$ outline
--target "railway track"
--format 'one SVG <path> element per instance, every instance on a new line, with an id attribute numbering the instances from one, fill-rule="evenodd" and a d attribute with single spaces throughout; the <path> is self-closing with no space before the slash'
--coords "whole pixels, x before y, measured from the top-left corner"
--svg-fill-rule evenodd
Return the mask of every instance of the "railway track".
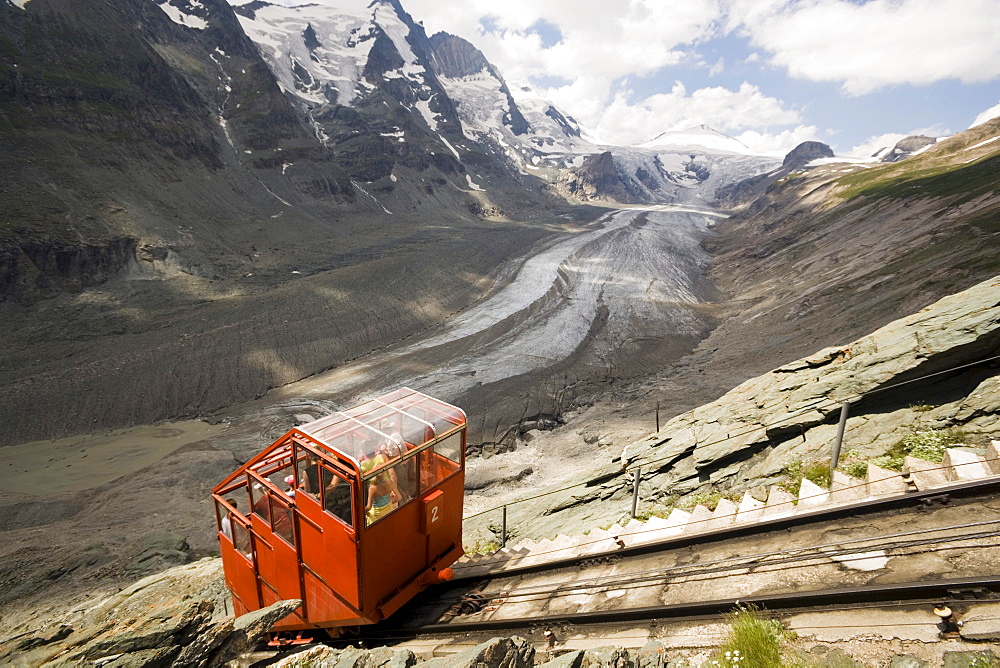
<path id="1" fill-rule="evenodd" d="M 993 477 L 902 496 L 839 506 L 693 536 L 679 536 L 659 542 L 592 553 L 469 577 L 424 593 L 387 622 L 363 634 L 368 643 L 410 642 L 420 646 L 461 646 L 496 635 L 540 636 L 542 629 L 554 630 L 557 636 L 620 638 L 630 630 L 642 639 L 673 624 L 689 625 L 698 619 L 717 619 L 739 605 L 755 605 L 788 617 L 835 611 L 856 615 L 877 608 L 883 619 L 921 619 L 915 636 L 925 639 L 937 633 L 931 603 L 949 601 L 959 608 L 995 604 L 1000 615 L 1000 479 Z"/>

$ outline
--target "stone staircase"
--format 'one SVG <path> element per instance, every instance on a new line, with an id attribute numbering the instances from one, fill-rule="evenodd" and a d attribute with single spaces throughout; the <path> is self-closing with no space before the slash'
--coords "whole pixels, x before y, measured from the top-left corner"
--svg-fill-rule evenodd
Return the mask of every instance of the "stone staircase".
<path id="1" fill-rule="evenodd" d="M 802 480 L 797 496 L 776 485 L 769 488 L 766 501 L 759 500 L 746 491 L 738 504 L 727 499 L 720 500 L 714 510 L 700 504 L 689 510 L 674 508 L 666 518 L 653 517 L 646 521 L 633 519 L 622 525 L 617 523 L 606 529 L 596 529 L 582 535 L 573 536 L 559 535 L 551 539 L 525 540 L 491 554 L 466 555 L 454 564 L 455 579 L 471 578 L 564 560 L 602 554 L 629 547 L 656 543 L 680 536 L 723 530 L 734 525 L 758 523 L 825 510 L 833 507 L 892 497 L 1000 475 L 1000 441 L 992 441 L 987 448 L 985 457 L 957 448 L 946 449 L 942 463 L 937 463 L 907 456 L 901 473 L 881 468 L 869 462 L 865 480 L 853 478 L 839 471 L 834 472 L 831 488 L 826 490 L 806 479 Z"/>

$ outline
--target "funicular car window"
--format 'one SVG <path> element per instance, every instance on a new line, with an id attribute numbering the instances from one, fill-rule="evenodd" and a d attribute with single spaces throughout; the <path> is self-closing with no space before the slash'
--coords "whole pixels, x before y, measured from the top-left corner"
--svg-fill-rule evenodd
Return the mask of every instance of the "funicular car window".
<path id="1" fill-rule="evenodd" d="M 291 508 L 287 505 L 287 501 L 280 499 L 272 493 L 270 496 L 270 500 L 272 519 L 272 531 L 293 546 L 295 544 L 292 514 Z"/>
<path id="2" fill-rule="evenodd" d="M 267 468 L 266 478 L 278 489 L 288 493 L 292 492 L 295 488 L 292 462 L 291 455 L 291 448 L 289 447 L 287 456 L 281 458 L 277 464 L 281 464 L 276 468 Z"/>
<path id="3" fill-rule="evenodd" d="M 462 432 L 459 431 L 452 434 L 438 442 L 433 446 L 436 453 L 446 458 L 455 464 L 457 468 L 461 461 L 462 455 Z"/>
<path id="4" fill-rule="evenodd" d="M 250 485 L 251 507 L 252 513 L 263 519 L 266 523 L 270 524 L 270 513 L 266 490 L 261 483 L 255 481 Z"/>
<path id="5" fill-rule="evenodd" d="M 244 477 L 227 488 L 224 492 L 224 502 L 217 500 L 215 502 L 219 531 L 232 540 L 232 528 L 233 516 L 245 511 L 250 508 L 247 479 Z"/>
<path id="6" fill-rule="evenodd" d="M 233 532 L 233 540 L 235 549 L 243 556 L 252 560 L 252 543 L 249 530 L 239 521 L 234 521 L 232 528 Z"/>
<path id="7" fill-rule="evenodd" d="M 219 530 L 224 536 L 232 541 L 235 548 L 244 557 L 252 560 L 252 543 L 249 528 L 249 521 L 241 510 L 250 506 L 250 486 L 246 477 L 243 478 L 222 492 L 225 503 L 216 500 L 215 504 L 218 521 Z"/>
<path id="8" fill-rule="evenodd" d="M 421 452 L 420 470 L 421 484 L 421 491 L 431 488 L 446 478 L 450 476 L 460 468 L 461 456 L 461 443 L 462 433 L 458 431 Z"/>
<path id="9" fill-rule="evenodd" d="M 227 506 L 216 500 L 215 505 L 219 532 L 231 540 L 232 540 L 232 512 Z"/>
<path id="10" fill-rule="evenodd" d="M 319 472 L 319 465 L 316 456 L 306 448 L 295 446 L 297 477 L 297 485 L 296 494 L 305 493 L 318 501 L 320 497 Z"/>
<path id="11" fill-rule="evenodd" d="M 353 527 L 352 505 L 352 487 L 349 481 L 341 477 L 325 466 L 320 466 L 320 480 L 322 487 L 322 502 L 324 510 L 343 522 L 349 527 Z"/>

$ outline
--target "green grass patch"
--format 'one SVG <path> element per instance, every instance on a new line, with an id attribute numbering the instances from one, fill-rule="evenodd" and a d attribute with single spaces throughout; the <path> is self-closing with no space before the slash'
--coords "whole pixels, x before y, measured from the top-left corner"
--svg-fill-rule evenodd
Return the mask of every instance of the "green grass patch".
<path id="1" fill-rule="evenodd" d="M 969 200 L 996 189 L 998 180 L 997 175 L 1000 168 L 1000 155 L 993 155 L 966 165 L 941 164 L 922 168 L 909 167 L 901 172 L 899 166 L 872 169 L 847 175 L 837 179 L 837 183 L 846 188 L 840 195 L 846 199 L 861 197 L 873 198 L 936 197 L 961 196 L 960 202 Z"/>
<path id="2" fill-rule="evenodd" d="M 871 458 L 870 463 L 885 469 L 897 471 L 902 471 L 904 464 L 904 456 L 886 454 L 872 459 Z"/>
<path id="3" fill-rule="evenodd" d="M 867 477 L 868 461 L 855 461 L 853 462 L 849 462 L 841 466 L 840 469 L 845 473 L 854 478 L 863 479 Z"/>
<path id="4" fill-rule="evenodd" d="M 500 549 L 500 545 L 498 541 L 494 540 L 485 540 L 479 539 L 473 545 L 465 548 L 466 554 L 481 554 L 488 555 L 494 553 Z"/>
<path id="5" fill-rule="evenodd" d="M 903 437 L 883 454 L 873 458 L 863 458 L 860 453 L 854 450 L 848 452 L 845 459 L 838 468 L 849 476 L 860 479 L 866 478 L 869 463 L 888 470 L 903 471 L 906 455 L 940 464 L 947 448 L 963 443 L 967 437 L 962 430 L 953 428 L 945 430 L 916 431 Z"/>
<path id="6" fill-rule="evenodd" d="M 734 612 L 726 616 L 731 628 L 726 639 L 713 656 L 713 660 L 709 665 L 730 668 L 774 668 L 791 664 L 796 662 L 783 654 L 784 641 L 794 639 L 794 634 L 786 631 L 778 621 L 768 618 L 760 609 L 753 606 L 741 606 Z"/>
<path id="7" fill-rule="evenodd" d="M 723 499 L 727 499 L 735 502 L 742 494 L 731 493 L 726 493 L 715 491 L 709 492 L 702 492 L 689 499 L 685 500 L 682 507 L 689 510 L 697 505 L 704 505 L 710 510 L 715 510 L 719 502 Z"/>
<path id="8" fill-rule="evenodd" d="M 918 431 L 903 437 L 895 447 L 908 455 L 936 463 L 941 463 L 946 448 L 964 441 L 966 435 L 961 430 L 949 429 L 948 430 L 926 431 Z"/>
<path id="9" fill-rule="evenodd" d="M 830 469 L 830 460 L 797 460 L 790 463 L 784 468 L 783 473 L 788 477 L 788 481 L 779 485 L 792 494 L 798 494 L 802 479 L 806 479 L 823 488 L 829 489 L 832 481 Z"/>

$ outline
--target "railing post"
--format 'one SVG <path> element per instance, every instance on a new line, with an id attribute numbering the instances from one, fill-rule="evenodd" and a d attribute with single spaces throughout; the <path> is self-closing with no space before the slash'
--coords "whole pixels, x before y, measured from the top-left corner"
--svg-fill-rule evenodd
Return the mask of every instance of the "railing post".
<path id="1" fill-rule="evenodd" d="M 506 546 L 507 536 L 507 507 L 505 504 L 502 508 L 502 521 L 501 544 L 501 548 L 504 548 Z"/>
<path id="2" fill-rule="evenodd" d="M 851 401 L 845 401 L 842 405 L 840 417 L 836 439 L 833 448 L 830 467 L 831 479 L 836 468 L 839 462 L 840 453 Z"/>
<path id="3" fill-rule="evenodd" d="M 633 473 L 634 478 L 633 481 L 633 494 L 631 516 L 633 519 L 636 517 L 639 491 L 641 468 L 636 466 Z"/>

